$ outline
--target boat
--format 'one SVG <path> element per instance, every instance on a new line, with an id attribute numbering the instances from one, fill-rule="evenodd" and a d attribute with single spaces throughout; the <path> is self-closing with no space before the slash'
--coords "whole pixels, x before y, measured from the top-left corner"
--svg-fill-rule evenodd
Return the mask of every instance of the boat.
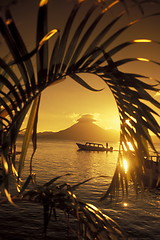
<path id="1" fill-rule="evenodd" d="M 85 144 L 77 143 L 76 143 L 79 148 L 79 150 L 90 151 L 108 151 L 112 152 L 113 151 L 113 147 L 108 147 L 108 145 L 107 143 L 105 148 L 104 145 L 99 143 L 86 142 Z"/>

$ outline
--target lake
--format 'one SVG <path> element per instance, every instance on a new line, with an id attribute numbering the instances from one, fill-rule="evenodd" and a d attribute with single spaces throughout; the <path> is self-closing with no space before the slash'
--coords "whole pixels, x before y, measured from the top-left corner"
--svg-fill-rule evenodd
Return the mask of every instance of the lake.
<path id="1" fill-rule="evenodd" d="M 92 152 L 78 151 L 78 148 L 75 142 L 71 141 L 42 140 L 38 142 L 38 148 L 33 160 L 33 170 L 36 174 L 37 184 L 43 184 L 56 176 L 60 176 L 68 173 L 71 175 L 60 178 L 59 182 L 66 182 L 72 185 L 76 184 L 88 179 L 92 178 L 91 180 L 79 186 L 75 193 L 83 201 L 91 203 L 98 207 L 105 213 L 120 225 L 128 237 L 128 239 L 136 240 L 137 239 L 160 240 L 160 229 L 159 225 L 160 221 L 160 197 L 159 192 L 146 194 L 137 198 L 132 190 L 131 190 L 127 206 L 124 206 L 124 202 L 119 202 L 110 204 L 106 201 L 100 202 L 99 199 L 105 192 L 111 181 L 115 169 L 118 153 L 118 151 L 108 152 Z M 0 212 L 0 239 L 8 240 L 11 239 L 19 240 L 42 239 L 43 223 L 43 211 L 42 207 L 31 203 L 26 202 L 24 203 L 18 203 L 18 207 L 11 206 L 7 204 L 1 205 Z M 64 217 L 60 213 L 59 218 L 61 223 L 52 220 L 49 226 L 47 239 L 73 239 L 68 237 Z M 29 161 L 26 161 L 24 168 L 24 177 L 28 175 Z M 118 150 L 118 143 L 113 143 L 109 145 L 112 146 L 114 150 Z"/>

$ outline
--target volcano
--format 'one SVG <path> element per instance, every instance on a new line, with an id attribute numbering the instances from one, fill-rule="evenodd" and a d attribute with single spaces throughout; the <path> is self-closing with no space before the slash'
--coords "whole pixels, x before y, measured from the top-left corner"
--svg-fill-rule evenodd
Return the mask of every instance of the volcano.
<path id="1" fill-rule="evenodd" d="M 92 117 L 92 115 L 82 115 L 82 117 L 81 118 L 77 120 L 77 123 L 66 129 L 56 132 L 42 132 L 38 133 L 38 137 L 43 138 L 55 139 L 64 140 L 69 140 L 88 141 L 114 142 L 119 140 L 119 131 L 111 129 L 109 129 L 105 130 L 94 123 L 95 121 Z"/>

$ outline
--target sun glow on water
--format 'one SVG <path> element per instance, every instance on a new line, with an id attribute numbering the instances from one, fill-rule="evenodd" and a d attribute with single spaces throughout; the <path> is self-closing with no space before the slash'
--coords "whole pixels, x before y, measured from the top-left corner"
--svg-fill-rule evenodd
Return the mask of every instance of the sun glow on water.
<path id="1" fill-rule="evenodd" d="M 123 159 L 123 164 L 124 172 L 127 173 L 128 171 L 128 161 L 125 159 Z"/>
<path id="2" fill-rule="evenodd" d="M 125 201 L 123 204 L 124 207 L 127 207 L 128 205 L 127 201 L 126 203 Z"/>

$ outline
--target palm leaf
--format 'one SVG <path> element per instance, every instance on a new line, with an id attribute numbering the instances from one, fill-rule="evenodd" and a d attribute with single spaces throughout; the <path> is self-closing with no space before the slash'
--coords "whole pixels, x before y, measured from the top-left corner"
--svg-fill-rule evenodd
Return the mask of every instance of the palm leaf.
<path id="1" fill-rule="evenodd" d="M 7 89 L 8 87 L 8 89 L 12 94 L 12 96 L 16 102 L 17 106 L 20 107 L 21 107 L 21 100 L 16 90 L 15 89 L 15 88 L 10 81 L 1 75 L 0 76 L 1 83 L 3 84 L 3 87 L 4 85 Z"/>
<path id="2" fill-rule="evenodd" d="M 72 26 L 73 22 L 77 12 L 79 9 L 79 4 L 76 4 L 71 12 L 67 21 L 66 24 L 64 31 L 64 32 L 60 41 L 59 48 L 59 53 L 57 57 L 57 62 L 55 72 L 55 74 L 59 74 L 63 65 L 63 60 L 66 47 L 67 41 L 69 36 L 70 30 Z"/>
<path id="3" fill-rule="evenodd" d="M 12 60 L 9 64 L 9 66 L 11 66 L 18 63 L 23 62 L 28 60 L 33 56 L 39 51 L 40 51 L 40 50 L 45 43 L 47 43 L 48 40 L 59 31 L 57 29 L 53 29 L 45 35 L 40 41 L 36 47 L 37 48 L 35 48 L 30 52 L 25 55 L 22 55 L 24 56 L 18 58 L 13 61 Z"/>
<path id="4" fill-rule="evenodd" d="M 39 96 L 36 96 L 38 97 L 34 100 L 30 115 L 29 117 L 27 126 L 22 146 L 22 150 L 19 162 L 18 172 L 18 176 L 20 179 L 21 175 L 21 174 L 24 163 L 25 158 L 28 148 L 32 133 L 35 120 L 37 109 L 37 108 L 39 105 Z"/>
<path id="5" fill-rule="evenodd" d="M 59 35 L 56 41 L 52 51 L 50 52 L 52 52 L 50 60 L 49 69 L 49 73 L 47 74 L 49 74 L 48 78 L 48 82 L 51 83 L 56 80 L 56 73 L 55 75 L 56 70 L 56 66 L 59 47 L 60 41 L 60 37 Z"/>
<path id="6" fill-rule="evenodd" d="M 72 67 L 75 63 L 80 55 L 83 49 L 86 44 L 86 43 L 93 32 L 98 24 L 101 20 L 104 14 L 105 13 L 100 13 L 96 18 L 91 25 L 87 30 L 81 40 L 71 59 L 70 66 Z"/>
<path id="7" fill-rule="evenodd" d="M 65 174 L 57 177 L 55 177 L 48 182 L 43 185 L 43 187 L 47 187 L 54 183 L 55 181 L 62 177 L 70 175 L 71 174 Z"/>
<path id="8" fill-rule="evenodd" d="M 6 15 L 6 20 L 9 24 L 8 23 L 8 27 L 12 36 L 14 36 L 15 42 L 16 43 L 18 47 L 17 48 L 20 53 L 20 56 L 23 56 L 28 54 L 28 52 L 23 41 L 19 32 L 16 26 L 11 14 L 9 10 L 7 8 Z M 29 75 L 29 78 L 30 84 L 33 90 L 34 88 L 35 90 L 35 78 L 33 68 L 33 66 L 30 59 L 29 60 L 25 62 L 25 66 L 27 71 Z"/>
<path id="9" fill-rule="evenodd" d="M 138 19 L 134 21 L 129 23 L 125 26 L 116 31 L 115 33 L 100 45 L 100 48 L 104 50 L 106 50 L 113 41 L 117 39 L 121 34 L 132 26 L 136 24 L 141 20 L 143 19 Z M 89 60 L 88 58 L 88 60 L 83 67 L 86 67 L 91 64 L 99 54 L 99 52 L 95 52 L 95 53 L 92 57 L 92 54 Z M 92 64 L 92 67 L 96 66 L 98 63 L 98 65 L 103 63 L 104 62 L 104 58 L 102 56 L 101 58 L 97 60 L 97 61 L 93 63 L 95 64 Z M 159 14 L 160 13 L 157 13 L 149 15 L 149 17 L 158 16 Z M 123 43 L 122 46 L 122 48 L 125 47 L 125 44 L 128 44 L 126 43 L 125 42 L 123 47 Z M 147 17 L 143 17 L 144 20 Z M 132 45 L 134 43 L 133 41 Z"/>
<path id="10" fill-rule="evenodd" d="M 36 133 L 40 93 L 49 85 L 63 78 L 68 75 L 85 88 L 94 91 L 99 91 L 86 83 L 83 78 L 78 75 L 80 73 L 90 73 L 95 74 L 104 80 L 111 90 L 116 101 L 119 113 L 121 124 L 120 147 L 123 151 L 119 153 L 118 165 L 110 187 L 106 194 L 118 194 L 120 185 L 122 189 L 123 195 L 128 189 L 128 185 L 127 178 L 121 166 L 125 154 L 123 143 L 126 147 L 128 139 L 135 146 L 135 156 L 132 156 L 134 160 L 133 168 L 130 176 L 133 181 L 134 186 L 138 185 L 143 186 L 142 180 L 145 154 L 148 154 L 148 145 L 155 149 L 150 137 L 149 130 L 159 137 L 160 135 L 160 128 L 154 116 L 157 112 L 147 105 L 150 104 L 158 109 L 160 105 L 151 95 L 150 91 L 154 92 L 159 90 L 159 85 L 146 84 L 142 79 L 147 77 L 139 74 L 125 73 L 118 70 L 119 66 L 136 61 L 140 62 L 143 61 L 147 64 L 153 63 L 159 66 L 159 62 L 153 61 L 152 59 L 136 58 L 126 58 L 115 61 L 113 57 L 123 49 L 132 46 L 139 45 L 141 39 L 137 39 L 128 41 L 109 48 L 124 32 L 134 25 L 147 17 L 152 17 L 159 16 L 159 12 L 154 13 L 146 16 L 142 10 L 142 6 L 148 2 L 157 4 L 158 7 L 160 3 L 155 0 L 146 1 L 134 0 L 134 5 L 127 5 L 124 0 L 107 3 L 102 11 L 98 11 L 99 3 L 95 7 L 94 2 L 90 2 L 87 9 L 83 3 L 75 4 L 66 23 L 62 33 L 59 32 L 57 40 L 53 43 L 50 61 L 48 55 L 48 39 L 55 34 L 58 30 L 54 28 L 48 33 L 47 12 L 48 0 L 40 0 L 37 22 L 36 47 L 29 53 L 12 17 L 10 11 L 6 11 L 6 22 L 0 17 L 0 31 L 9 50 L 12 55 L 13 59 L 9 64 L 4 60 L 0 60 L 0 67 L 2 71 L 0 76 L 1 82 L 0 86 L 1 90 L 1 96 L 0 123 L 2 135 L 2 145 L 7 147 L 1 149 L 8 165 L 10 164 L 7 158 L 7 152 L 16 142 L 17 137 L 23 121 L 31 103 L 33 104 L 22 148 L 22 152 L 19 162 L 19 168 L 18 173 L 20 178 L 27 150 L 32 133 L 33 135 L 33 154 L 31 158 L 31 166 L 32 164 L 32 158 L 36 149 Z M 138 6 L 141 12 L 144 16 L 138 18 L 122 27 L 118 25 L 118 21 L 135 6 Z M 118 9 L 118 4 L 124 5 L 124 11 L 120 13 L 108 23 L 98 32 L 98 24 L 102 23 L 103 18 L 116 4 Z M 30 58 L 37 54 L 36 64 L 37 68 L 34 73 L 33 66 Z M 11 67 L 14 64 L 18 67 L 21 77 L 17 77 Z M 85 14 L 81 17 L 77 27 L 74 26 L 77 17 L 83 9 Z M 109 32 L 117 23 L 118 29 L 108 37 Z M 9 174 L 5 173 L 7 190 L 8 187 L 8 180 Z M 125 125 L 128 118 L 130 119 L 130 126 Z M 158 40 L 153 42 L 159 44 Z M 129 156 L 129 147 L 127 153 Z M 38 75 L 37 79 L 34 74 Z"/>
<path id="11" fill-rule="evenodd" d="M 4 60 L 0 58 L 0 66 L 4 71 L 12 80 L 17 88 L 21 97 L 24 102 L 25 100 L 25 93 L 19 81 L 19 80 L 16 75 Z M 21 102 L 20 99 L 19 102 Z"/>
<path id="12" fill-rule="evenodd" d="M 46 41 L 46 44 L 42 46 L 38 53 L 37 54 L 37 72 L 38 82 L 39 84 L 44 82 L 46 81 L 48 62 L 48 44 Z M 37 37 L 36 42 L 37 40 L 37 45 L 38 45 L 42 38 L 47 34 L 48 30 L 47 13 L 47 1 L 45 2 L 41 0 L 39 4 L 39 9 L 37 21 Z"/>
<path id="13" fill-rule="evenodd" d="M 84 17 L 77 28 L 71 41 L 66 53 L 64 60 L 64 64 L 61 71 L 63 72 L 68 69 L 71 64 L 72 67 L 72 62 L 70 65 L 70 62 L 72 58 L 72 56 L 75 50 L 80 37 L 82 33 L 84 28 L 89 20 L 90 16 L 92 16 L 92 15 L 94 12 L 97 6 L 96 5 L 92 5 L 94 6 L 91 6 L 91 9 L 90 7 L 88 11 L 84 16 Z"/>
<path id="14" fill-rule="evenodd" d="M 84 87 L 92 91 L 100 91 L 104 89 L 100 89 L 98 90 L 93 88 L 86 83 L 81 77 L 76 74 L 70 74 L 69 76 L 73 79 L 78 83 Z"/>
<path id="15" fill-rule="evenodd" d="M 16 43 L 13 39 L 8 29 L 8 28 L 5 24 L 1 18 L 0 19 L 0 30 L 5 40 L 12 55 L 14 59 L 19 59 L 21 57 L 19 52 L 18 47 Z M 22 62 L 17 65 L 22 76 L 26 90 L 27 95 L 29 98 L 30 90 L 29 81 L 27 73 L 24 65 L 23 62 Z M 10 22 L 7 23 L 10 24 Z"/>
<path id="16" fill-rule="evenodd" d="M 110 239 L 112 240 L 125 239 L 125 236 L 122 231 L 118 224 L 109 217 L 104 214 L 97 208 L 91 204 L 85 203 L 77 199 L 76 195 L 71 191 L 72 185 L 69 191 L 67 187 L 69 186 L 65 185 L 66 189 L 63 187 L 57 185 L 53 185 L 49 187 L 47 183 L 43 186 L 39 186 L 37 189 L 30 190 L 23 195 L 22 199 L 42 204 L 44 211 L 44 233 L 46 237 L 47 229 L 52 213 L 53 208 L 54 210 L 54 215 L 57 208 L 70 215 L 75 218 L 78 222 L 76 234 L 77 235 L 86 239 L 90 240 L 96 237 L 98 240 Z M 57 180 L 57 178 L 54 179 Z"/>

